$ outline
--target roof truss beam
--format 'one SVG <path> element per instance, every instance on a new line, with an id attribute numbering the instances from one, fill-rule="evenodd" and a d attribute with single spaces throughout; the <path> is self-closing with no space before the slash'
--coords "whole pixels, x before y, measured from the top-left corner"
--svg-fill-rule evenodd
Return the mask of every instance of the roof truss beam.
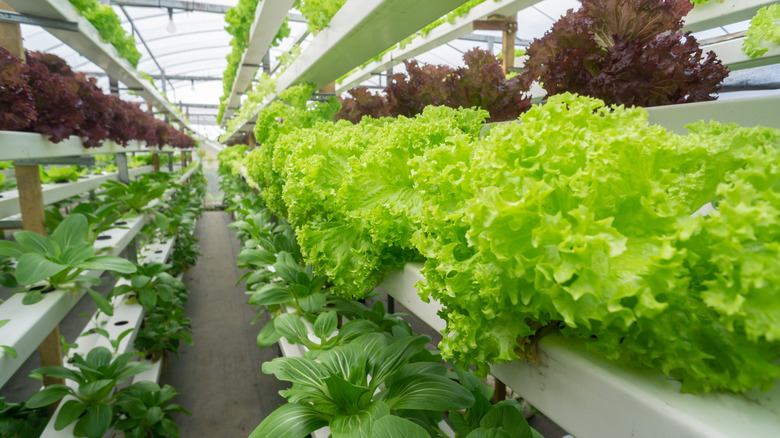
<path id="1" fill-rule="evenodd" d="M 111 5 L 124 6 L 140 7 L 163 8 L 181 10 L 223 14 L 226 13 L 230 6 L 215 4 L 190 1 L 174 0 L 110 0 Z"/>

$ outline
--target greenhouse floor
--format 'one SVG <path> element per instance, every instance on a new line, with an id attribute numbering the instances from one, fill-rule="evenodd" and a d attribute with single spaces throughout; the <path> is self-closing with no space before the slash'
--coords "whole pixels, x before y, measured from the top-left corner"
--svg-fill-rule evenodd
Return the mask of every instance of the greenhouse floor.
<path id="1" fill-rule="evenodd" d="M 277 392 L 287 387 L 287 383 L 262 373 L 262 363 L 280 355 L 278 346 L 262 349 L 256 345 L 256 334 L 268 318 L 263 318 L 254 325 L 250 324 L 255 316 L 254 308 L 246 304 L 243 285 L 236 286 L 236 282 L 242 273 L 236 266 L 236 256 L 241 246 L 228 226 L 232 220 L 227 213 L 206 211 L 197 223 L 196 234 L 203 253 L 196 266 L 182 279 L 191 291 L 189 301 L 186 307 L 188 316 L 192 319 L 194 345 L 181 345 L 178 358 L 172 357 L 166 370 L 162 373 L 161 384 L 171 384 L 181 395 L 175 400 L 191 412 L 191 416 L 179 414 L 175 419 L 181 430 L 181 437 L 246 438 L 263 418 L 285 401 Z"/>

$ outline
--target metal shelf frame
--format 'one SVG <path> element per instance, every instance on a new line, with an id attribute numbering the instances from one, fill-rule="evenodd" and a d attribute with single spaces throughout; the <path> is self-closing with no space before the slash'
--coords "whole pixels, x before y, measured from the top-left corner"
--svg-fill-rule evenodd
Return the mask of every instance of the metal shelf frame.
<path id="1" fill-rule="evenodd" d="M 226 106 L 221 125 L 225 126 L 226 122 L 238 107 L 240 103 L 240 97 L 246 90 L 254 77 L 256 72 L 261 65 L 262 59 L 268 51 L 273 40 L 295 0 L 262 0 L 257 6 L 253 23 L 250 29 L 248 46 L 241 58 Z"/>
<path id="2" fill-rule="evenodd" d="M 319 88 L 329 84 L 378 53 L 463 4 L 466 0 L 441 0 L 433 2 L 421 2 L 417 0 L 348 0 L 332 19 L 328 27 L 318 34 L 291 65 L 278 77 L 276 95 L 293 85 L 305 82 L 312 82 Z M 274 96 L 263 102 L 249 120 L 244 121 L 234 132 L 230 133 L 231 138 L 240 132 L 244 132 L 256 119 L 260 110 L 273 100 Z"/>

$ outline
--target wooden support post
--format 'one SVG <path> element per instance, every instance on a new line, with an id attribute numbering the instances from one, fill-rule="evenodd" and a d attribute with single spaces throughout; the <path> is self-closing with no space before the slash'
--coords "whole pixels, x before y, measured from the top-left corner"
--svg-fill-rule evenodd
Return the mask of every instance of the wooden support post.
<path id="1" fill-rule="evenodd" d="M 45 213 L 41 185 L 39 165 L 20 165 L 16 164 L 15 169 L 23 229 L 35 232 L 45 236 L 47 233 L 44 225 Z M 40 345 L 39 350 L 41 366 L 63 366 L 63 356 L 60 339 L 59 326 L 56 326 Z M 65 382 L 63 379 L 44 376 L 44 386 Z M 54 413 L 58 403 L 48 406 L 50 416 Z"/>
<path id="2" fill-rule="evenodd" d="M 147 109 L 147 113 L 154 115 L 154 108 L 151 100 L 146 100 Z"/>
<path id="3" fill-rule="evenodd" d="M 9 52 L 25 61 L 26 59 L 24 51 L 20 29 L 20 25 L 17 23 L 0 22 L 0 44 L 9 51 Z M 0 0 L 0 10 L 13 11 L 15 10 L 3 1 Z"/>
<path id="4" fill-rule="evenodd" d="M 257 147 L 256 139 L 255 139 L 254 135 L 249 135 L 248 138 L 249 139 L 248 144 L 250 150 L 251 150 Z"/>
<path id="5" fill-rule="evenodd" d="M 504 74 L 508 74 L 513 67 L 514 69 L 515 51 L 515 42 L 517 30 L 517 22 L 513 19 L 507 18 L 507 26 L 502 35 L 502 67 Z"/>
<path id="6" fill-rule="evenodd" d="M 173 162 L 173 153 L 171 152 L 167 153 L 167 154 L 169 158 L 168 163 L 168 169 L 170 173 L 173 173 L 174 169 Z"/>
<path id="7" fill-rule="evenodd" d="M 494 393 L 491 402 L 493 405 L 506 399 L 506 385 L 501 381 L 495 378 L 495 384 Z"/>
<path id="8" fill-rule="evenodd" d="M 39 165 L 15 165 L 15 171 L 19 196 L 19 203 L 22 216 L 22 228 L 45 236 L 47 233 L 44 225 L 45 213 L 42 192 Z M 39 351 L 41 366 L 63 366 L 63 356 L 60 339 L 59 325 L 57 325 L 47 336 L 39 346 Z M 15 55 L 26 61 L 19 24 L 13 23 L 0 23 L 0 44 Z M 44 386 L 64 383 L 64 379 L 51 377 L 44 375 Z M 49 415 L 53 415 L 59 403 L 53 403 L 47 407 Z M 0 9 L 14 11 L 6 3 L 0 0 Z"/>
<path id="9" fill-rule="evenodd" d="M 395 313 L 395 298 L 389 295 L 387 297 L 387 313 L 391 314 Z"/>
<path id="10" fill-rule="evenodd" d="M 153 153 L 153 164 L 155 172 L 160 170 L 160 163 L 159 156 L 156 150 Z"/>
<path id="11" fill-rule="evenodd" d="M 319 90 L 319 93 L 330 93 L 335 94 L 335 81 L 334 81 L 325 86 Z"/>
<path id="12" fill-rule="evenodd" d="M 186 156 L 184 151 L 183 151 L 179 153 L 181 154 L 180 155 L 182 167 L 183 169 L 187 167 L 187 165 Z"/>
<path id="13" fill-rule="evenodd" d="M 514 46 L 517 30 L 517 26 L 516 17 L 510 16 L 491 16 L 486 20 L 479 20 L 472 22 L 473 30 L 498 30 L 502 31 L 502 67 L 505 74 L 509 73 L 510 69 L 514 68 L 514 59 L 515 57 Z"/>

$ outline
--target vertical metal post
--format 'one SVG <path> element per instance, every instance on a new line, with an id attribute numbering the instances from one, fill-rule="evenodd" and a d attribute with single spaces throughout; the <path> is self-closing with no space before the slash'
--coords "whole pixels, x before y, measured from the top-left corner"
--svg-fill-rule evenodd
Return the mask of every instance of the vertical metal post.
<path id="1" fill-rule="evenodd" d="M 262 63 L 262 69 L 264 73 L 269 74 L 270 74 L 270 57 L 269 52 L 265 52 L 267 53 L 263 56 Z"/>
<path id="2" fill-rule="evenodd" d="M 395 298 L 389 295 L 387 297 L 387 313 L 391 314 L 395 313 Z"/>
<path id="3" fill-rule="evenodd" d="M 109 77 L 109 84 L 110 94 L 118 97 L 119 95 L 119 89 L 118 82 L 115 78 Z"/>
<path id="4" fill-rule="evenodd" d="M 118 173 L 118 177 L 119 181 L 126 184 L 130 181 L 128 165 L 128 160 L 126 152 L 121 152 L 116 154 L 116 158 Z"/>
<path id="5" fill-rule="evenodd" d="M 173 152 L 168 152 L 167 154 L 169 158 L 168 163 L 168 169 L 170 173 L 173 173 L 174 169 L 173 162 Z"/>
<path id="6" fill-rule="evenodd" d="M 118 178 L 120 182 L 127 184 L 130 182 L 127 153 L 121 152 L 116 154 L 116 160 L 118 171 Z M 136 240 L 134 238 L 126 247 L 127 259 L 134 263 L 138 262 L 137 253 L 137 247 Z"/>

